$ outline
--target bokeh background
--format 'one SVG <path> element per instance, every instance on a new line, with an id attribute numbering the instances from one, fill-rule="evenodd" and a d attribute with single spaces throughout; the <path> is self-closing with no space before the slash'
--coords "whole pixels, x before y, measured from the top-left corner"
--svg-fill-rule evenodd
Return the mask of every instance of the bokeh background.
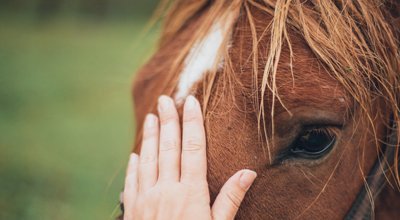
<path id="1" fill-rule="evenodd" d="M 125 168 L 134 135 L 134 122 L 130 89 L 135 70 L 151 55 L 159 32 L 157 27 L 142 35 L 144 27 L 158 1 L 154 0 L 0 0 L 0 219 L 14 220 L 59 219 L 113 219 L 118 213 L 118 195 L 122 188 Z"/>

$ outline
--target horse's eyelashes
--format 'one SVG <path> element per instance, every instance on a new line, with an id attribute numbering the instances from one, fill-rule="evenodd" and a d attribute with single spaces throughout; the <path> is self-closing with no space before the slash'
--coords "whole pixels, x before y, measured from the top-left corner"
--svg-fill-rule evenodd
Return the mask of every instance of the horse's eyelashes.
<path id="1" fill-rule="evenodd" d="M 334 145 L 337 137 L 337 133 L 335 128 L 327 127 L 315 127 L 309 128 L 303 130 L 292 144 L 290 150 L 291 156 L 304 158 L 307 159 L 316 159 L 320 158 L 330 152 Z"/>

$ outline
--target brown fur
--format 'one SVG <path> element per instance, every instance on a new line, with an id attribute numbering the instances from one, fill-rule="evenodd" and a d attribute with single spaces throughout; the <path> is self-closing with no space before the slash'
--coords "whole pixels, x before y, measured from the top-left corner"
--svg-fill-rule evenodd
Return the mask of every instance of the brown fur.
<path id="1" fill-rule="evenodd" d="M 146 113 L 155 111 L 157 97 L 162 94 L 173 95 L 182 63 L 192 45 L 205 34 L 215 19 L 229 12 L 234 13 L 236 21 L 232 29 L 232 39 L 227 41 L 221 53 L 225 61 L 225 68 L 217 72 L 210 72 L 204 80 L 197 85 L 194 93 L 202 100 L 206 118 L 208 161 L 208 178 L 213 199 L 226 179 L 239 169 L 248 168 L 256 170 L 259 175 L 238 212 L 237 219 L 342 219 L 353 203 L 376 159 L 376 153 L 381 145 L 380 140 L 384 140 L 390 115 L 399 123 L 398 106 L 400 91 L 398 32 L 397 20 L 391 18 L 397 15 L 396 2 L 380 4 L 376 1 L 303 1 L 301 5 L 299 0 L 257 1 L 180 1 L 164 1 L 164 8 L 169 8 L 159 50 L 137 75 L 133 92 L 135 97 L 137 122 L 141 125 Z M 335 148 L 329 155 L 316 161 L 304 160 L 292 160 L 276 163 L 275 159 L 280 151 L 288 146 L 300 128 L 300 123 L 323 119 L 330 125 L 341 125 Z M 399 213 L 400 199 L 398 195 L 398 154 L 389 177 L 395 189 L 387 187 L 376 201 L 376 216 L 380 219 L 386 219 Z M 137 141 L 140 142 L 140 126 Z"/>

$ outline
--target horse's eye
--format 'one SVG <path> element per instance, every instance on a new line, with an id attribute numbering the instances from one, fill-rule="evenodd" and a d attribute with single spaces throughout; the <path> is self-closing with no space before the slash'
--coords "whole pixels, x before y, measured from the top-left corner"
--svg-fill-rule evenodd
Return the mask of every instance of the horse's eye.
<path id="1" fill-rule="evenodd" d="M 316 159 L 328 153 L 333 146 L 335 142 L 336 138 L 335 132 L 334 132 L 329 128 L 311 128 L 307 129 L 300 134 L 292 145 L 290 152 L 296 156 L 313 159 Z"/>

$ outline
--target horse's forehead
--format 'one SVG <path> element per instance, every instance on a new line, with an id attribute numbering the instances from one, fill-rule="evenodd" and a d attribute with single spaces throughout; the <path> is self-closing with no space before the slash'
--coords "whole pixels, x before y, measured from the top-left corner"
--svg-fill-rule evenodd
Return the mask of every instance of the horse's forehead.
<path id="1" fill-rule="evenodd" d="M 240 28 L 239 32 L 236 31 L 234 36 L 230 33 L 229 22 L 224 22 L 223 19 L 217 19 L 206 34 L 193 45 L 184 61 L 182 69 L 178 77 L 178 83 L 174 95 L 174 97 L 178 105 L 182 104 L 184 99 L 191 93 L 196 91 L 196 86 L 207 74 L 218 69 L 222 69 L 224 60 L 220 52 L 226 41 L 232 47 L 230 52 L 232 56 L 233 67 L 236 71 L 241 70 L 251 70 L 253 66 L 249 59 L 252 54 L 251 46 L 252 38 L 251 31 L 247 28 Z M 331 77 L 318 64 L 315 57 L 302 38 L 295 34 L 290 32 L 291 37 L 293 44 L 292 46 L 297 58 L 293 62 L 293 67 L 290 60 L 288 48 L 284 46 L 283 50 L 277 80 L 287 91 L 282 91 L 283 95 L 296 102 L 298 102 L 299 97 L 293 94 L 294 89 L 301 91 L 305 87 L 312 92 L 317 89 L 326 89 L 341 93 L 337 88 L 338 82 Z M 258 42 L 262 45 L 268 45 L 270 37 L 269 33 L 264 33 L 264 28 L 268 28 L 266 20 L 270 20 L 273 18 L 264 14 L 256 14 L 256 16 L 266 18 L 255 25 L 260 26 L 258 35 L 263 36 Z M 307 94 L 310 92 L 302 91 L 302 98 L 305 102 L 309 96 L 311 103 L 322 104 L 316 99 L 320 99 L 325 94 L 316 97 L 315 94 Z M 245 81 L 251 78 L 248 74 L 240 74 L 239 78 Z M 343 94 L 337 94 L 340 99 L 338 104 L 343 105 Z M 288 80 L 291 82 L 296 78 L 296 87 L 291 87 L 292 83 L 284 82 Z M 260 50 L 260 56 L 263 57 L 267 56 L 266 51 Z M 259 68 L 264 66 L 265 59 L 261 58 Z M 247 21 L 241 20 L 239 26 L 243 25 L 247 26 Z M 260 74 L 264 69 L 259 69 Z M 310 90 L 310 84 L 314 88 Z M 328 103 L 322 99 L 324 104 Z M 331 100 L 331 97 L 326 98 Z"/>

